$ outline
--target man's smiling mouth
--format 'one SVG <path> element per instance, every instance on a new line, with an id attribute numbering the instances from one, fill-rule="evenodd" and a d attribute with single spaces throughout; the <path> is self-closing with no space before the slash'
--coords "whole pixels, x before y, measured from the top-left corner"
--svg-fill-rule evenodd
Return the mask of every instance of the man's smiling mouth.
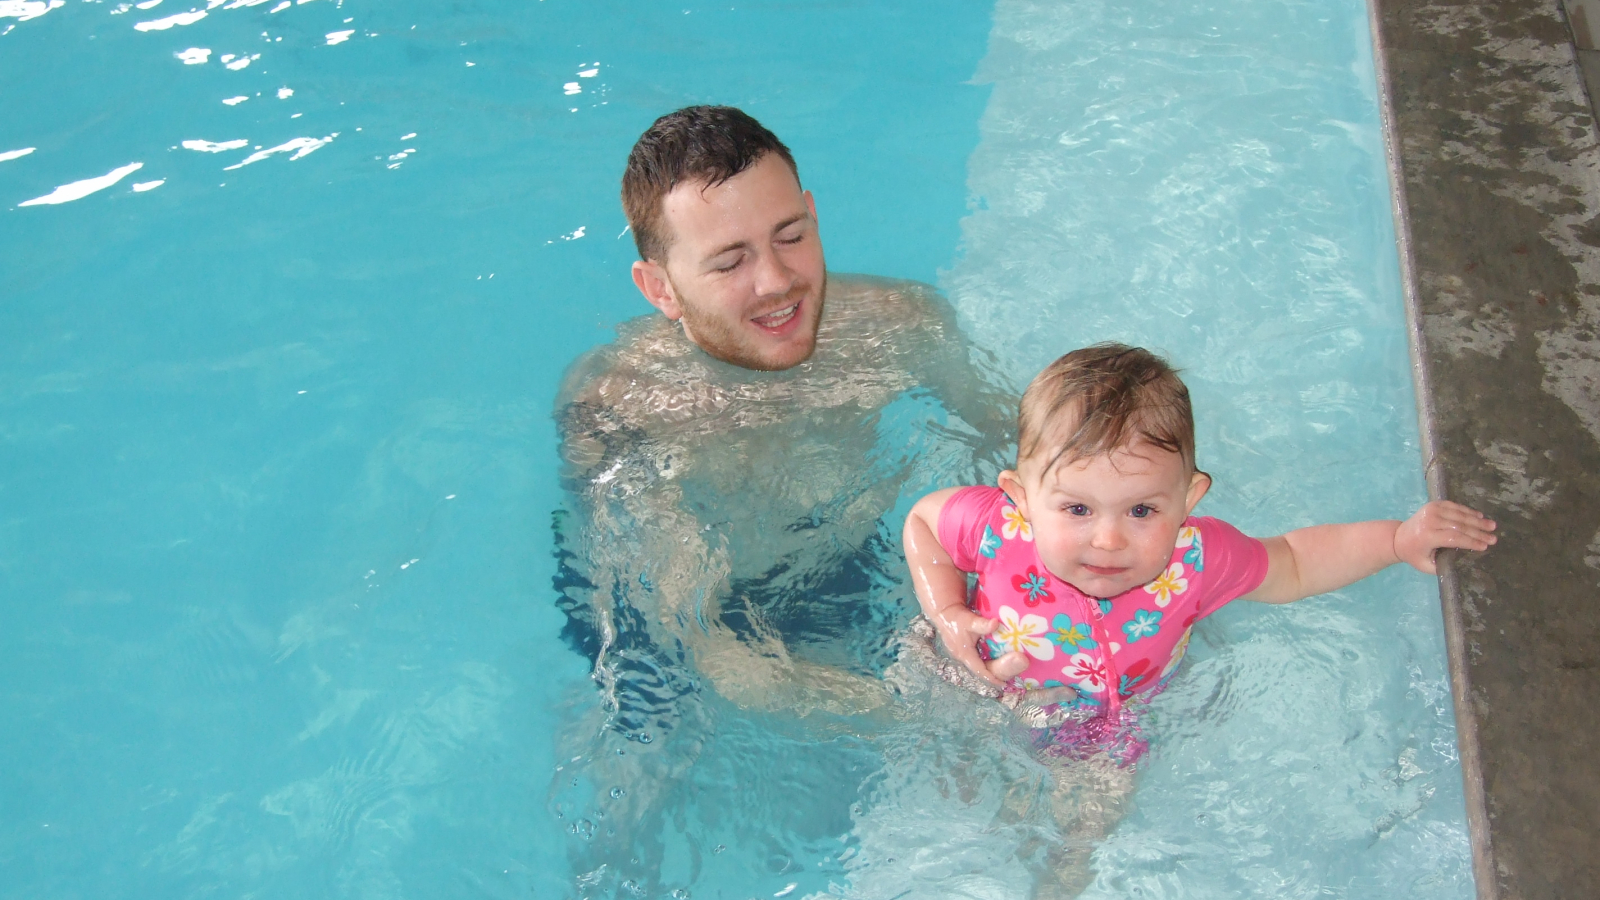
<path id="1" fill-rule="evenodd" d="M 799 301 L 787 307 L 765 315 L 752 318 L 751 321 L 761 327 L 769 329 L 779 328 L 788 323 L 797 313 L 800 305 Z"/>

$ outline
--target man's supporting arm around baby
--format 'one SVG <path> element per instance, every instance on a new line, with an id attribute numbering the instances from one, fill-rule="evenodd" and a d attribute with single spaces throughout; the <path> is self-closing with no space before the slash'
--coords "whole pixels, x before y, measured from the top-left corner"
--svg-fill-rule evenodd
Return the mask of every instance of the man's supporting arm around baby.
<path id="1" fill-rule="evenodd" d="M 1263 540 L 1269 557 L 1268 573 L 1260 586 L 1242 599 L 1271 603 L 1286 603 L 1342 588 L 1402 561 L 1427 574 L 1436 574 L 1435 551 L 1446 548 L 1482 551 L 1495 543 L 1495 523 L 1473 509 L 1448 501 L 1432 501 L 1404 522 L 1385 520 L 1311 526 Z"/>

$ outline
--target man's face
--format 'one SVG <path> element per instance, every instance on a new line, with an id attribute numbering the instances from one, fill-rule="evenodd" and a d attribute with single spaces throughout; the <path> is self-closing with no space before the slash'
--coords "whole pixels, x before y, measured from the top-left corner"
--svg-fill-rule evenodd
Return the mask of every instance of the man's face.
<path id="1" fill-rule="evenodd" d="M 663 222 L 669 243 L 665 261 L 636 261 L 633 279 L 647 299 L 671 319 L 681 321 L 688 337 L 710 355 L 735 365 L 758 370 L 784 370 L 807 360 L 814 350 L 823 304 L 826 273 L 813 202 L 780 156 L 770 152 L 748 169 L 714 188 L 701 183 L 679 185 L 663 199 Z"/>
<path id="2" fill-rule="evenodd" d="M 1092 597 L 1110 598 L 1151 581 L 1167 568 L 1181 526 L 1210 486 L 1209 476 L 1191 471 L 1181 455 L 1141 442 L 1127 449 L 1055 465 L 1046 472 L 1038 461 L 1024 460 L 1018 471 L 1001 473 L 1000 483 L 1030 525 L 1039 558 L 1054 575 Z"/>

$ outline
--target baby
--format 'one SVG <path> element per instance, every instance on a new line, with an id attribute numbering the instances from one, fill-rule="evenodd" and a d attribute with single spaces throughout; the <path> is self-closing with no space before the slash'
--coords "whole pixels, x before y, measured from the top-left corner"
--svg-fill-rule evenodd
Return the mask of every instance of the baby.
<path id="1" fill-rule="evenodd" d="M 1433 575 L 1435 550 L 1446 547 L 1482 551 L 1496 542 L 1494 521 L 1448 500 L 1430 502 L 1404 522 L 1388 520 L 1313 526 L 1258 541 L 1217 519 L 1191 515 L 1211 485 L 1211 477 L 1196 468 L 1193 419 L 1188 391 L 1171 367 L 1149 351 L 1106 343 L 1070 353 L 1050 365 L 1030 383 L 1020 403 L 1018 463 L 998 476 L 998 486 L 944 489 L 921 498 L 907 518 L 903 541 L 918 600 L 949 652 L 973 671 L 1009 692 L 1040 691 L 1056 717 L 1048 742 L 1065 754 L 1107 749 L 1120 762 L 1132 762 L 1143 750 L 1142 740 L 1118 742 L 1116 724 L 1125 701 L 1160 688 L 1182 661 L 1193 624 L 1235 598 L 1280 604 L 1338 589 L 1400 561 Z M 969 603 L 967 573 L 977 573 L 977 587 Z"/>

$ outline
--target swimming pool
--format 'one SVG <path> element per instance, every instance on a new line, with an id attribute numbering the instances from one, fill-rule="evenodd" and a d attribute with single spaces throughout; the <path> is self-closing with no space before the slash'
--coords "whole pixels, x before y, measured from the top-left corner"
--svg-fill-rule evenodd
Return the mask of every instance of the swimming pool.
<path id="1" fill-rule="evenodd" d="M 1018 381 L 1068 345 L 1127 338 L 1170 351 L 1196 390 L 1202 462 L 1219 480 L 1206 509 L 1263 532 L 1309 521 L 1397 513 L 1423 498 L 1364 10 L 1350 3 L 1161 4 L 741 3 L 713 6 L 574 3 L 143 2 L 0 5 L 0 155 L 6 260 L 0 275 L 0 570 L 5 600 L 0 707 L 9 731 L 0 783 L 6 892 L 25 896 L 362 895 L 574 896 L 573 845 L 604 821 L 564 804 L 553 735 L 594 707 L 585 660 L 559 640 L 549 513 L 560 504 L 551 403 L 563 367 L 643 308 L 625 274 L 632 254 L 614 192 L 627 145 L 657 113 L 692 101 L 742 104 L 788 141 L 818 202 L 831 268 L 919 279 L 945 288 L 973 337 Z M 1472 887 L 1433 585 L 1393 571 L 1336 598 L 1280 610 L 1230 608 L 1203 628 L 1187 672 L 1158 703 L 1160 738 L 1130 815 L 1100 849 L 1094 896 L 1468 896 Z M 708 801 L 676 818 L 717 823 L 664 848 L 663 883 L 694 896 L 1013 896 L 1027 885 L 1012 862 L 1039 830 L 1028 820 L 995 827 L 1003 779 L 1032 771 L 999 734 L 987 748 L 1005 761 L 949 797 L 903 761 L 926 735 L 971 735 L 972 727 L 936 716 L 863 737 L 728 711 L 695 779 Z M 1254 684 L 1288 669 L 1284 690 L 1263 694 Z M 122 173 L 100 190 L 57 188 Z"/>

